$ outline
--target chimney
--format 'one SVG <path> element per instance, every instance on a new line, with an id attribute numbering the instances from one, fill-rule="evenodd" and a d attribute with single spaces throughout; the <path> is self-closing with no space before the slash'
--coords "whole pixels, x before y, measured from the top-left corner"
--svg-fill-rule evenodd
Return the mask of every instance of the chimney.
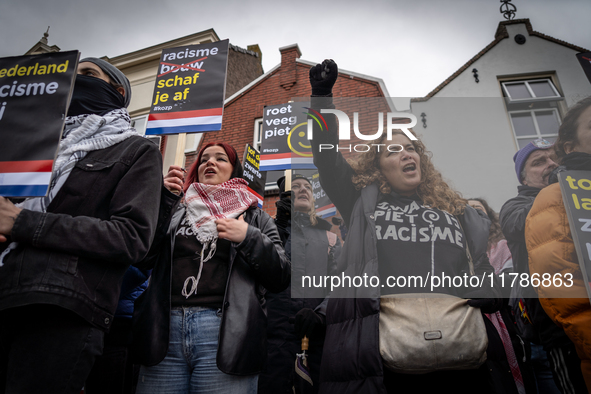
<path id="1" fill-rule="evenodd" d="M 254 45 L 249 45 L 247 46 L 247 50 L 254 52 L 258 54 L 259 62 L 261 65 L 262 63 L 262 53 L 258 44 L 252 44 Z"/>
<path id="2" fill-rule="evenodd" d="M 289 90 L 296 84 L 296 59 L 301 56 L 301 52 L 297 43 L 291 45 L 279 48 L 281 55 L 281 71 L 280 84 L 284 89 Z"/>

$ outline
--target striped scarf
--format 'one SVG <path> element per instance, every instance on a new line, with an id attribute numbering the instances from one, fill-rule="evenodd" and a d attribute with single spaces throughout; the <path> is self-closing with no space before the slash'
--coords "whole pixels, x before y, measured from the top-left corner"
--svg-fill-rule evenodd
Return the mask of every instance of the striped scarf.
<path id="1" fill-rule="evenodd" d="M 258 202 L 256 198 L 247 188 L 247 182 L 240 178 L 234 178 L 218 185 L 211 185 L 199 183 L 193 183 L 188 189 L 186 193 L 185 202 L 187 206 L 187 217 L 196 236 L 198 241 L 204 245 L 204 252 L 206 245 L 211 244 L 212 249 L 209 256 L 205 260 L 209 260 L 215 252 L 215 242 L 218 237 L 217 227 L 214 220 L 225 218 L 237 218 L 250 207 L 257 206 Z"/>
<path id="2" fill-rule="evenodd" d="M 198 241 L 203 245 L 199 268 L 194 285 L 195 290 L 200 279 L 204 263 L 212 258 L 216 251 L 218 235 L 215 220 L 225 218 L 237 218 L 250 207 L 257 207 L 258 199 L 247 189 L 247 182 L 240 178 L 233 178 L 219 185 L 211 185 L 199 183 L 194 183 L 186 190 L 185 203 L 187 207 L 186 216 Z M 208 256 L 204 257 L 208 248 Z"/>
<path id="3" fill-rule="evenodd" d="M 108 112 L 103 116 L 92 114 L 86 114 L 66 118 L 64 129 L 58 150 L 57 157 L 53 164 L 52 178 L 47 196 L 41 197 L 29 198 L 16 206 L 24 209 L 41 212 L 46 212 L 48 206 L 66 181 L 77 162 L 86 156 L 88 152 L 107 148 L 135 135 L 139 135 L 135 129 L 131 127 L 131 120 L 125 107 Z M 17 247 L 17 242 L 11 242 L 5 250 L 0 255 L 0 267 L 2 267 L 5 256 Z"/>

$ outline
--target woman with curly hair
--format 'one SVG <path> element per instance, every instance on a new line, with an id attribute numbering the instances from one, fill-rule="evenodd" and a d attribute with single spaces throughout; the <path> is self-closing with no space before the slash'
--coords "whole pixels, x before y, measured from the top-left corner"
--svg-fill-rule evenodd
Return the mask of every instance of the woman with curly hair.
<path id="1" fill-rule="evenodd" d="M 325 115 L 326 130 L 315 129 L 312 141 L 315 164 L 319 171 L 322 186 L 347 223 L 349 231 L 338 266 L 344 268 L 343 277 L 380 277 L 377 285 L 353 286 L 334 290 L 328 303 L 326 316 L 327 330 L 321 370 L 321 393 L 429 393 L 444 390 L 460 393 L 489 392 L 488 375 L 484 365 L 478 369 L 437 371 L 419 375 L 390 371 L 382 361 L 380 350 L 380 297 L 388 294 L 425 293 L 426 289 L 406 283 L 392 284 L 392 278 L 459 276 L 470 275 L 467 247 L 472 255 L 476 276 L 489 275 L 493 270 L 486 256 L 489 220 L 468 205 L 466 200 L 446 184 L 431 162 L 430 154 L 420 140 L 411 138 L 403 131 L 394 131 L 388 141 L 385 136 L 367 144 L 370 148 L 356 159 L 348 161 L 335 149 L 319 148 L 338 145 L 338 128 L 332 116 Z M 335 108 L 330 97 L 339 71 L 334 61 L 326 61 L 310 69 L 310 82 L 312 86 L 312 107 L 319 109 Z M 485 312 L 495 312 L 501 304 L 497 294 L 489 285 L 478 288 L 458 288 L 446 283 L 436 292 L 469 299 L 468 304 Z"/>

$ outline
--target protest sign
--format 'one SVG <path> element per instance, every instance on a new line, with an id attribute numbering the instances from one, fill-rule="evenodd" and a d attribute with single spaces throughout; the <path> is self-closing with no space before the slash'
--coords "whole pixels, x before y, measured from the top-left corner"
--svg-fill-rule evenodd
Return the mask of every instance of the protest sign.
<path id="1" fill-rule="evenodd" d="M 562 194 L 563 201 L 567 214 L 573 242 L 574 243 L 588 296 L 591 298 L 591 288 L 590 290 L 591 274 L 591 171 L 578 171 L 573 170 L 560 172 L 558 176 Z"/>
<path id="2" fill-rule="evenodd" d="M 253 194 L 257 197 L 259 208 L 262 208 L 263 204 L 266 176 L 266 172 L 262 172 L 259 170 L 260 166 L 260 154 L 254 147 L 249 144 L 246 144 L 243 160 L 243 177 L 248 183 L 248 187 Z"/>
<path id="3" fill-rule="evenodd" d="M 319 174 L 317 170 L 307 170 L 303 169 L 303 170 L 292 171 L 294 172 L 303 175 L 309 179 L 312 185 L 312 192 L 314 197 L 315 203 L 315 208 L 317 215 L 323 218 L 330 217 L 336 215 L 336 207 L 330 200 L 322 188 L 320 184 Z"/>
<path id="4" fill-rule="evenodd" d="M 313 193 L 315 198 L 315 208 L 318 215 L 324 218 L 336 215 L 336 207 L 330 200 L 320 185 L 319 175 L 316 171 L 312 176 Z"/>
<path id="5" fill-rule="evenodd" d="M 0 195 L 8 197 L 25 197 L 44 196 L 47 192 L 51 178 L 53 162 L 56 156 L 73 87 L 79 55 L 79 51 L 69 51 L 30 56 L 0 58 L 0 140 Z"/>
<path id="6" fill-rule="evenodd" d="M 307 138 L 307 115 L 309 103 L 299 102 L 288 103 L 270 106 L 265 106 L 263 116 L 263 125 L 261 142 L 261 171 L 279 170 L 295 168 L 314 169 L 313 158 L 310 142 Z"/>
<path id="7" fill-rule="evenodd" d="M 225 87 L 229 40 L 224 40 L 211 43 L 164 49 L 161 56 L 155 87 L 146 129 L 146 135 L 153 135 L 187 133 L 194 133 L 221 130 L 225 91 Z"/>

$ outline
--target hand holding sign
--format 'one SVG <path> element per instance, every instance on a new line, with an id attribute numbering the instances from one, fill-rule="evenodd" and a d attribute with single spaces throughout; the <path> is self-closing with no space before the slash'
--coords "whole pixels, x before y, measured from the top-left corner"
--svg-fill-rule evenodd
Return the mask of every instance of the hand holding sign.
<path id="1" fill-rule="evenodd" d="M 167 174 L 164 178 L 164 186 L 170 191 L 175 194 L 179 194 L 183 191 L 184 179 L 184 174 L 185 170 L 179 166 L 171 165 Z"/>
<path id="2" fill-rule="evenodd" d="M 15 222 L 17 217 L 22 210 L 14 205 L 11 201 L 3 197 L 0 197 L 0 242 L 6 242 L 7 240 L 6 236 L 10 235 Z"/>

